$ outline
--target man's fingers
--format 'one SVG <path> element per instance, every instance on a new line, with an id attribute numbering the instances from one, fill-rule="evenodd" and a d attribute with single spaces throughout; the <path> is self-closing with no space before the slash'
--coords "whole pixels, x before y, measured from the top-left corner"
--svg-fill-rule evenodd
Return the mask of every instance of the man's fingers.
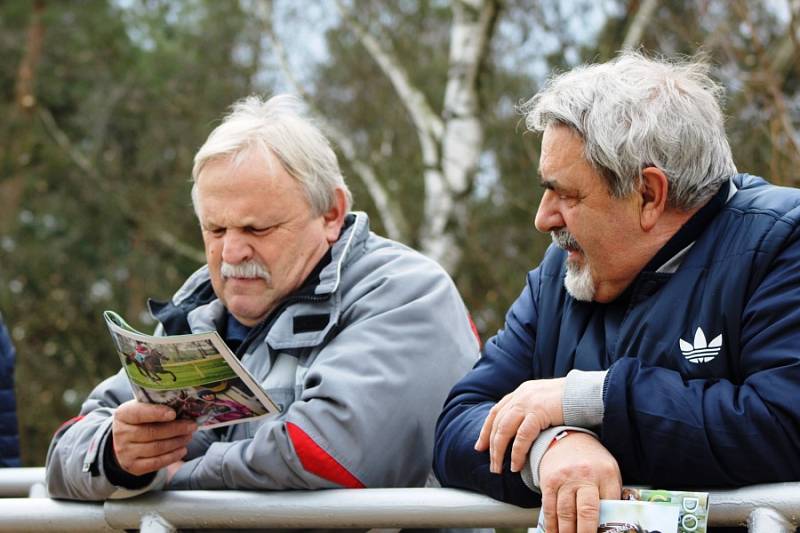
<path id="1" fill-rule="evenodd" d="M 194 421 L 175 420 L 175 411 L 165 406 L 141 403 L 134 400 L 121 405 L 115 412 L 112 427 L 114 454 L 119 465 L 126 471 L 135 475 L 140 475 L 155 471 L 182 458 L 186 453 L 186 445 L 191 441 L 193 433 L 198 427 Z"/>
<path id="2" fill-rule="evenodd" d="M 121 465 L 125 470 L 134 475 L 142 475 L 159 470 L 179 460 L 186 455 L 187 449 L 184 447 L 156 457 L 140 458 L 136 459 L 127 467 Z"/>
<path id="3" fill-rule="evenodd" d="M 558 533 L 576 533 L 577 514 L 576 505 L 576 493 L 577 487 L 567 484 L 560 487 L 557 495 L 556 506 L 556 510 L 558 529 Z M 548 525 L 548 533 L 551 532 Z"/>
<path id="4" fill-rule="evenodd" d="M 125 471 L 137 475 L 141 475 L 163 467 L 162 461 L 167 461 L 168 464 L 183 457 L 186 452 L 186 447 L 192 438 L 192 433 L 172 438 L 144 443 L 132 443 L 128 442 L 121 444 L 114 440 L 114 452 L 118 463 Z"/>
<path id="5" fill-rule="evenodd" d="M 575 501 L 577 508 L 577 533 L 596 533 L 599 523 L 599 512 L 600 498 L 597 487 L 593 485 L 585 485 L 577 489 Z"/>
<path id="6" fill-rule="evenodd" d="M 524 414 L 517 408 L 512 406 L 506 408 L 496 417 L 490 440 L 490 471 L 494 473 L 501 473 L 506 450 L 510 442 L 515 436 L 520 425 L 524 418 Z"/>
<path id="7" fill-rule="evenodd" d="M 618 474 L 619 471 L 617 467 L 616 471 L 617 475 L 611 474 L 603 477 L 599 489 L 599 497 L 602 499 L 613 500 L 617 500 L 621 498 L 622 484 L 621 479 Z"/>
<path id="8" fill-rule="evenodd" d="M 480 432 L 478 439 L 475 444 L 474 449 L 477 451 L 485 451 L 489 448 L 491 431 L 493 427 L 495 418 L 508 401 L 510 395 L 507 395 L 491 408 L 485 420 Z"/>
<path id="9" fill-rule="evenodd" d="M 116 421 L 112 428 L 115 440 L 121 444 L 140 443 L 145 443 L 167 439 L 191 434 L 197 429 L 196 422 L 185 420 L 171 422 L 153 423 L 134 425 Z"/>
<path id="10" fill-rule="evenodd" d="M 486 451 L 489 447 L 489 437 L 497 411 L 499 404 L 496 404 L 489 412 L 484 422 L 477 440 L 474 447 L 475 451 Z"/>
<path id="11" fill-rule="evenodd" d="M 557 494 L 556 489 L 552 486 L 542 486 L 542 502 L 540 511 L 544 516 L 544 520 L 545 528 L 547 533 L 558 533 L 558 518 L 556 512 L 556 508 Z"/>
<path id="12" fill-rule="evenodd" d="M 517 472 L 521 470 L 525 463 L 527 455 L 534 441 L 540 432 L 540 429 L 538 421 L 533 413 L 527 413 L 516 432 L 512 446 L 511 459 L 511 472 Z"/>
<path id="13" fill-rule="evenodd" d="M 164 405 L 143 403 L 133 400 L 121 405 L 115 412 L 115 419 L 119 420 L 126 423 L 135 425 L 142 424 L 160 422 L 166 422 L 175 420 L 176 414 L 174 410 Z"/>
<path id="14" fill-rule="evenodd" d="M 132 456 L 138 458 L 151 458 L 163 455 L 185 447 L 192 439 L 192 435 L 188 434 L 168 439 L 160 440 L 147 443 L 132 443 L 126 451 Z"/>
<path id="15" fill-rule="evenodd" d="M 130 432 L 129 442 L 136 443 L 147 443 L 155 441 L 160 441 L 186 435 L 190 435 L 196 430 L 197 426 L 195 422 L 186 420 L 182 420 L 169 423 L 151 424 L 146 424 L 137 426 Z"/>

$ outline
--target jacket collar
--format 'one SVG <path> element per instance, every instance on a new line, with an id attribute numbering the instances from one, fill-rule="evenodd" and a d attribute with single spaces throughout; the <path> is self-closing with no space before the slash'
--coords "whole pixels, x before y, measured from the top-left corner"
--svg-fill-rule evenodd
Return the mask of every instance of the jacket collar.
<path id="1" fill-rule="evenodd" d="M 338 240 L 331 246 L 331 261 L 319 272 L 319 282 L 313 291 L 315 295 L 327 295 L 337 291 L 340 284 L 342 270 L 352 261 L 363 254 L 363 249 L 369 233 L 368 217 L 365 212 L 350 213 L 346 216 L 344 225 Z"/>
<path id="2" fill-rule="evenodd" d="M 626 303 L 632 306 L 647 298 L 659 290 L 679 268 L 687 254 L 701 234 L 707 229 L 711 222 L 722 210 L 735 193 L 737 189 L 732 180 L 726 180 L 716 194 L 685 223 L 656 254 L 643 269 L 631 285 L 620 296 L 616 301 L 620 303 Z"/>
<path id="3" fill-rule="evenodd" d="M 670 273 L 674 272 L 679 264 L 675 265 L 675 258 L 684 256 L 698 238 L 705 230 L 713 219 L 717 216 L 729 199 L 729 192 L 734 185 L 729 180 L 724 182 L 716 194 L 685 223 L 656 254 L 644 268 L 642 272 L 663 272 Z"/>

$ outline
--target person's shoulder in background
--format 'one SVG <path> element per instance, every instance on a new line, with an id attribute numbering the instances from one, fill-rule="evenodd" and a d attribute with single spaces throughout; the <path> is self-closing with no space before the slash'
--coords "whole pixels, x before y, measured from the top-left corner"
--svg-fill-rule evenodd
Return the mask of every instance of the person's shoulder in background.
<path id="1" fill-rule="evenodd" d="M 5 325 L 2 315 L 0 313 L 0 467 L 20 467 L 16 403 L 14 387 L 15 350 L 8 330 Z"/>

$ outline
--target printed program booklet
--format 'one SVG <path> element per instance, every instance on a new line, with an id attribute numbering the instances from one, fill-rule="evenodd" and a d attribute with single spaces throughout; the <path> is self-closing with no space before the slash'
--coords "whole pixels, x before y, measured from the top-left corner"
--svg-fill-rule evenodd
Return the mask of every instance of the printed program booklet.
<path id="1" fill-rule="evenodd" d="M 707 528 L 708 510 L 708 493 L 661 490 L 638 488 L 623 488 L 621 500 L 601 500 L 600 505 L 600 515 L 598 533 L 705 533 Z M 533 533 L 541 533 L 545 531 L 543 514 L 540 512 L 537 527 Z"/>
<path id="2" fill-rule="evenodd" d="M 104 317 L 136 398 L 141 402 L 163 404 L 175 409 L 178 418 L 196 420 L 200 429 L 208 429 L 252 420 L 279 412 L 276 406 L 227 346 L 216 331 L 204 333 L 160 337 L 143 334 L 133 329 L 114 311 L 105 311 Z"/>

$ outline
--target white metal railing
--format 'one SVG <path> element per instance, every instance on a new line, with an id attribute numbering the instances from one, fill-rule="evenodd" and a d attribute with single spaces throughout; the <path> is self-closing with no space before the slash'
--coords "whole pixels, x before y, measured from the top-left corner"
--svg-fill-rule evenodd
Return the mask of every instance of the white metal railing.
<path id="1" fill-rule="evenodd" d="M 525 509 L 497 501 L 482 495 L 461 490 L 424 488 L 259 492 L 237 491 L 177 491 L 153 492 L 131 499 L 91 503 L 54 500 L 44 497 L 41 484 L 44 477 L 43 468 L 31 469 L 0 469 L 0 517 L 0 531 L 117 531 L 140 528 L 146 533 L 171 532 L 183 528 L 208 529 L 301 528 L 421 528 L 444 527 L 529 527 L 536 523 L 538 509 Z M 779 483 L 710 492 L 710 526 L 747 525 L 752 533 L 791 533 L 800 522 L 800 483 Z"/>

